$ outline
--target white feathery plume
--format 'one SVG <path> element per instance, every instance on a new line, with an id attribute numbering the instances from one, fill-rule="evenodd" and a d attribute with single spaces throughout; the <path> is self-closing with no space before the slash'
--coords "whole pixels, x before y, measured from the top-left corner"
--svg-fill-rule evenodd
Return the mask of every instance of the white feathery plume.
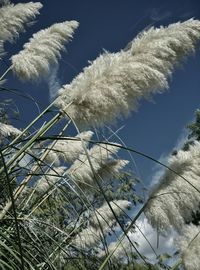
<path id="1" fill-rule="evenodd" d="M 90 220 L 90 224 L 93 225 L 91 226 L 97 229 L 101 226 L 104 229 L 109 228 L 115 224 L 117 222 L 113 213 L 114 212 L 117 217 L 118 217 L 124 213 L 125 213 L 125 210 L 129 208 L 131 205 L 131 203 L 129 201 L 125 200 L 115 200 L 110 202 L 110 205 L 113 210 L 113 212 L 112 212 L 107 202 L 104 203 L 100 208 L 95 210 L 95 214 L 93 216 Z"/>
<path id="2" fill-rule="evenodd" d="M 98 174 L 103 181 L 109 180 L 113 180 L 111 179 L 118 177 L 119 173 L 129 162 L 128 160 L 112 159 L 114 160 L 110 160 L 99 170 Z"/>
<path id="3" fill-rule="evenodd" d="M 157 29 L 153 27 L 139 35 L 133 42 L 129 50 L 116 53 L 105 53 L 101 55 L 80 73 L 71 83 L 66 85 L 59 91 L 60 95 L 57 99 L 57 106 L 65 110 L 66 104 L 73 103 L 66 109 L 66 113 L 81 127 L 96 126 L 102 126 L 115 120 L 119 117 L 137 109 L 138 101 L 143 97 L 148 97 L 154 93 L 159 92 L 168 87 L 167 78 L 171 73 L 175 65 L 179 63 L 185 56 L 194 51 L 196 43 L 200 38 L 200 21 L 191 19 L 182 23 L 175 23 L 166 28 L 162 27 Z"/>
<path id="4" fill-rule="evenodd" d="M 181 235 L 176 239 L 176 243 L 180 249 L 181 253 L 182 260 L 184 267 L 185 270 L 195 270 L 199 269 L 200 263 L 200 226 L 196 226 L 192 224 L 188 225 L 185 225 Z"/>
<path id="5" fill-rule="evenodd" d="M 100 242 L 103 236 L 102 237 L 102 232 L 99 230 L 97 230 L 91 226 L 90 226 L 85 229 L 84 229 L 74 238 L 72 243 L 77 247 L 82 248 L 90 247 Z"/>
<path id="6" fill-rule="evenodd" d="M 12 69 L 15 74 L 22 80 L 37 80 L 48 75 L 51 65 L 57 64 L 58 60 L 61 56 L 61 51 L 65 51 L 65 44 L 70 41 L 73 35 L 74 31 L 78 26 L 78 22 L 74 21 L 64 21 L 66 22 L 58 23 L 54 24 L 48 28 L 41 30 L 33 35 L 29 42 L 24 45 L 24 49 L 17 54 L 11 57 L 12 63 Z"/>
<path id="7" fill-rule="evenodd" d="M 108 160 L 112 158 L 112 155 L 116 154 L 118 152 L 119 148 L 116 146 L 101 144 L 97 144 L 99 145 L 94 145 L 88 152 L 93 169 L 92 171 L 92 169 L 89 161 L 86 155 L 85 154 L 81 154 L 77 160 L 75 160 L 75 161 L 67 171 L 67 175 L 77 184 L 79 185 L 83 185 L 84 184 L 93 186 L 95 182 L 94 177 L 98 175 L 99 170 L 108 162 Z M 94 172 L 96 175 L 94 176 Z"/>
<path id="8" fill-rule="evenodd" d="M 30 2 L 24 4 L 20 3 L 15 5 L 13 4 L 8 4 L 0 8 L 0 40 L 4 42 L 9 41 L 9 42 L 13 42 L 19 35 L 19 33 L 24 31 L 24 25 L 31 22 L 39 13 L 39 11 L 42 7 L 42 4 L 39 2 Z"/>
<path id="9" fill-rule="evenodd" d="M 58 166 L 60 165 L 60 159 L 57 153 L 51 150 L 50 151 L 46 156 L 44 159 L 44 161 L 50 164 L 52 164 L 57 167 Z"/>
<path id="10" fill-rule="evenodd" d="M 57 164 L 59 159 L 63 160 L 68 163 L 71 163 L 77 159 L 80 154 L 84 152 L 84 151 L 81 139 L 82 140 L 84 140 L 85 146 L 87 146 L 89 141 L 93 135 L 93 132 L 91 131 L 86 131 L 79 134 L 70 140 L 70 137 L 69 140 L 58 140 L 53 147 L 53 148 L 47 156 L 45 160 L 50 163 L 56 162 Z"/>
<path id="11" fill-rule="evenodd" d="M 102 231 L 104 235 L 110 231 L 110 230 L 116 222 L 116 220 L 106 202 L 100 208 L 96 209 L 94 214 L 92 218 L 90 218 L 90 224 L 92 224 L 85 229 L 84 229 L 77 235 L 73 241 L 74 244 L 78 247 L 90 247 L 93 245 L 98 244 L 103 239 Z M 131 203 L 127 201 L 123 200 L 116 200 L 111 202 L 110 203 L 112 208 L 115 213 L 118 217 L 122 215 L 127 208 L 130 207 Z"/>
<path id="12" fill-rule="evenodd" d="M 64 172 L 66 168 L 64 167 L 53 167 L 55 168 L 51 169 L 42 176 L 36 183 L 35 187 L 38 192 L 45 192 L 54 185 L 59 182 L 60 178 L 61 179 Z"/>
<path id="13" fill-rule="evenodd" d="M 178 151 L 177 155 L 169 157 L 168 166 L 173 170 L 180 175 L 180 176 L 166 169 L 160 181 L 154 190 L 151 195 L 152 198 L 149 202 L 144 212 L 149 221 L 153 227 L 158 228 L 165 230 L 172 226 L 179 231 L 185 223 L 187 221 L 191 220 L 192 216 L 192 211 L 197 211 L 199 206 L 200 200 L 200 183 L 199 179 L 200 175 L 200 143 L 196 140 L 194 144 L 190 146 L 188 151 L 184 151 L 182 150 Z M 187 181 L 182 178 L 180 177 L 184 177 Z"/>
<path id="14" fill-rule="evenodd" d="M 0 137 L 3 138 L 1 137 L 5 138 L 11 136 L 11 135 L 16 136 L 22 133 L 21 132 L 20 130 L 16 128 L 11 125 L 6 124 L 2 123 L 0 123 Z"/>

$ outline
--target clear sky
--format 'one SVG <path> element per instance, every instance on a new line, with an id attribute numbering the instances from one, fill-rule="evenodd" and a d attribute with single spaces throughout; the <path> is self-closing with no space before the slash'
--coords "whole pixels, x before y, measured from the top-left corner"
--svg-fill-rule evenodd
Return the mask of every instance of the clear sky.
<path id="1" fill-rule="evenodd" d="M 6 62 L 9 66 L 9 58 L 11 54 L 17 52 L 33 33 L 56 22 L 61 22 L 67 20 L 77 20 L 80 24 L 79 28 L 76 32 L 73 40 L 67 47 L 67 54 L 63 54 L 58 74 L 61 85 L 68 83 L 87 65 L 88 61 L 96 58 L 105 49 L 112 52 L 115 52 L 123 48 L 143 29 L 152 25 L 158 26 L 186 20 L 192 17 L 200 19 L 200 0 L 136 0 L 42 0 L 43 7 L 35 25 L 28 29 L 14 46 L 8 45 L 6 46 L 8 53 L 6 61 L 0 70 L 6 69 Z M 196 55 L 190 57 L 182 67 L 176 70 L 170 80 L 170 89 L 163 94 L 154 96 L 153 102 L 142 101 L 138 112 L 130 115 L 129 118 L 118 122 L 119 123 L 111 128 L 116 131 L 119 127 L 124 126 L 118 134 L 127 145 L 154 157 L 158 159 L 163 155 L 165 155 L 172 149 L 183 132 L 184 126 L 193 119 L 195 110 L 200 106 L 200 50 L 198 49 Z M 49 91 L 47 83 L 43 82 L 36 85 L 28 83 L 22 83 L 10 76 L 10 80 L 7 86 L 11 88 L 17 88 L 33 96 L 36 101 L 40 103 L 42 108 L 49 104 Z M 35 105 L 27 100 L 18 98 L 18 106 L 21 114 L 21 118 L 27 122 L 37 115 L 37 110 Z M 140 158 L 136 158 L 136 162 L 142 178 L 144 178 L 145 182 L 149 182 L 152 174 L 153 163 Z M 23 1 L 13 0 L 12 3 L 27 2 Z M 25 125 L 25 122 L 16 125 Z"/>

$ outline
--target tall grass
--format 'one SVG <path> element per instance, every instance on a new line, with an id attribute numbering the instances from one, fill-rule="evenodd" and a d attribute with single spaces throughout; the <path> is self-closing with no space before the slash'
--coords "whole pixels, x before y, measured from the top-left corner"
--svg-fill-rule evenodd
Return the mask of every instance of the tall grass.
<path id="1" fill-rule="evenodd" d="M 148 237 L 139 229 L 142 236 L 157 258 L 153 262 L 140 252 L 140 244 L 133 237 L 138 227 L 137 222 L 145 212 L 152 225 L 161 233 L 170 228 L 180 231 L 182 237 L 186 226 L 186 213 L 181 208 L 185 199 L 183 194 L 188 192 L 195 199 L 186 201 L 192 207 L 197 208 L 200 186 L 190 178 L 200 174 L 197 170 L 198 162 L 192 164 L 192 157 L 199 159 L 199 146 L 197 142 L 186 153 L 182 151 L 166 165 L 144 153 L 126 146 L 114 133 L 107 139 L 99 136 L 102 127 L 137 108 L 138 101 L 168 87 L 167 79 L 177 64 L 190 53 L 193 52 L 200 37 L 200 21 L 191 19 L 182 23 L 173 24 L 168 27 L 156 29 L 152 28 L 138 35 L 132 43 L 129 50 L 123 50 L 117 53 L 106 53 L 100 56 L 71 82 L 60 89 L 58 98 L 54 101 L 23 129 L 16 129 L 11 124 L 11 116 L 7 109 L 7 100 L 1 102 L 0 157 L 0 269 L 37 269 L 41 270 L 54 269 L 181 269 L 182 265 L 189 270 L 195 269 L 188 261 L 187 247 L 191 245 L 191 241 L 186 243 L 181 255 L 173 257 L 174 263 L 168 266 L 169 255 L 158 256 Z M 14 100 L 16 92 L 3 86 L 4 80 L 11 71 L 22 80 L 37 80 L 48 73 L 61 56 L 61 52 L 66 44 L 71 40 L 78 23 L 74 21 L 55 24 L 35 34 L 18 54 L 11 57 L 11 66 L 0 76 L 1 92 L 6 91 Z M 4 32 L 0 33 L 0 41 L 2 45 L 7 41 L 13 41 L 24 28 L 26 23 L 37 15 L 42 5 L 38 3 L 12 5 L 7 1 L 2 1 L 0 12 L 5 17 Z M 140 182 L 129 165 L 133 161 L 132 153 L 142 156 L 165 167 L 166 173 L 155 191 L 145 201 L 139 192 Z M 172 219 L 173 211 L 177 211 L 182 223 L 179 224 Z M 123 150 L 129 152 L 130 161 L 119 158 Z M 169 203 L 167 197 L 177 204 L 171 210 L 166 207 Z M 77 133 L 73 138 L 68 134 L 72 126 Z M 185 187 L 177 191 L 176 186 L 179 182 Z M 18 92 L 19 95 L 32 100 L 28 95 Z M 40 126 L 33 134 L 32 129 L 36 126 Z M 170 189 L 172 180 L 175 185 Z M 57 106 L 57 112 L 52 111 Z M 186 169 L 185 165 L 192 166 Z M 40 125 L 42 119 L 45 123 Z M 51 119 L 46 121 L 47 116 Z M 189 174 L 191 169 L 193 174 Z"/>

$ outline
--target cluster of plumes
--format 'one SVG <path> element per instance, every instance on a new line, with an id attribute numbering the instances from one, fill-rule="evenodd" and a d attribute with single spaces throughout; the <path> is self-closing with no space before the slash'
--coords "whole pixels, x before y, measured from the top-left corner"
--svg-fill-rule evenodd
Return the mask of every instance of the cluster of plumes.
<path id="1" fill-rule="evenodd" d="M 49 153 L 46 157 L 45 161 L 49 163 L 53 163 L 57 166 L 59 166 L 60 162 L 60 160 L 62 160 L 67 163 L 71 163 L 75 161 L 78 157 L 80 154 L 84 152 L 83 146 L 83 142 L 86 148 L 88 144 L 88 142 L 91 138 L 94 132 L 90 131 L 85 131 L 72 138 L 68 138 L 65 140 L 58 140 L 55 144 L 53 141 L 52 148 L 50 144 L 49 149 L 51 149 Z"/>
<path id="2" fill-rule="evenodd" d="M 157 29 L 152 27 L 148 30 L 141 33 L 131 44 L 129 50 L 123 50 L 117 53 L 104 53 L 94 60 L 90 66 L 85 68 L 70 84 L 65 85 L 59 90 L 60 95 L 57 100 L 57 106 L 65 110 L 68 115 L 81 127 L 96 126 L 102 126 L 115 120 L 119 117 L 137 109 L 138 101 L 142 98 L 147 98 L 152 94 L 160 91 L 168 87 L 167 78 L 171 73 L 175 65 L 180 63 L 183 58 L 195 50 L 195 46 L 200 37 L 200 21 L 191 19 L 182 23 L 178 23 L 172 24 L 166 28 L 162 27 Z M 67 104 L 71 102 L 73 103 L 65 109 Z"/>
<path id="3" fill-rule="evenodd" d="M 25 80 L 37 80 L 43 77 L 48 75 L 51 66 L 56 64 L 58 60 L 61 56 L 61 51 L 65 51 L 65 44 L 69 42 L 73 35 L 74 31 L 78 26 L 78 22 L 74 21 L 64 21 L 66 22 L 58 23 L 54 24 L 48 28 L 41 30 L 33 35 L 29 42 L 24 45 L 24 49 L 17 54 L 11 57 L 12 63 L 12 70 L 20 79 Z"/>
<path id="4" fill-rule="evenodd" d="M 128 209 L 131 205 L 132 204 L 128 201 L 124 200 L 115 200 L 111 202 L 110 201 L 110 206 L 105 202 L 102 207 L 96 210 L 94 215 L 93 216 L 90 220 L 90 225 L 97 229 L 100 225 L 103 229 L 104 228 L 112 226 L 113 223 L 115 219 L 114 215 L 110 208 L 111 205 L 111 207 L 116 215 L 116 216 L 120 216 L 124 211 L 124 209 Z"/>
<path id="5" fill-rule="evenodd" d="M 114 212 L 117 217 L 119 217 L 125 215 L 126 211 L 131 205 L 132 204 L 128 201 L 124 200 L 116 200 L 108 202 L 110 203 L 110 208 L 109 206 L 106 201 L 100 208 L 94 210 L 92 217 L 89 220 L 89 224 L 90 224 L 87 228 L 82 230 L 76 237 L 73 242 L 74 245 L 78 247 L 89 247 L 93 245 L 97 244 L 103 240 L 106 235 L 116 223 L 116 219 L 113 213 Z M 110 209 L 111 206 L 112 210 Z"/>
<path id="6" fill-rule="evenodd" d="M 200 263 L 200 227 L 192 224 L 188 225 L 185 225 L 181 235 L 176 239 L 177 244 L 180 249 L 181 253 L 182 260 L 184 267 L 185 270 L 195 270 L 199 269 Z"/>
<path id="7" fill-rule="evenodd" d="M 178 231 L 183 227 L 186 222 L 192 219 L 192 211 L 197 211 L 199 206 L 200 200 L 200 180 L 199 182 L 200 174 L 200 143 L 196 140 L 193 145 L 190 146 L 188 151 L 179 150 L 177 154 L 169 158 L 168 165 L 176 174 L 170 170 L 166 170 L 161 179 L 161 180 L 155 188 L 150 197 L 151 197 L 145 210 L 145 214 L 153 227 L 158 228 L 165 230 L 171 227 L 175 228 Z"/>
<path id="8" fill-rule="evenodd" d="M 88 150 L 88 155 L 84 154 L 80 154 L 79 156 L 67 171 L 68 176 L 74 183 L 82 188 L 90 188 L 99 187 L 96 185 L 97 181 L 103 181 L 109 178 L 111 181 L 116 175 L 128 162 L 124 160 L 116 160 L 112 157 L 118 152 L 119 148 L 118 146 L 109 145 L 103 144 L 96 144 L 92 148 Z"/>
<path id="9" fill-rule="evenodd" d="M 39 10 L 42 8 L 42 4 L 39 2 L 34 2 L 36 3 L 31 2 L 22 4 L 23 3 L 15 4 L 17 5 L 7 3 L 4 0 L 2 4 L 6 3 L 0 9 L 0 47 L 1 51 L 0 52 L 3 52 L 3 43 L 7 41 L 12 42 L 19 36 L 19 33 L 24 31 L 24 29 L 25 25 L 29 23 L 39 14 Z"/>
<path id="10" fill-rule="evenodd" d="M 38 192 L 40 192 L 44 193 L 50 189 L 58 183 L 62 179 L 63 175 L 64 172 L 66 168 L 64 167 L 55 167 L 51 169 L 44 173 L 43 173 L 44 175 L 36 182 L 35 187 Z"/>
<path id="11" fill-rule="evenodd" d="M 22 133 L 21 132 L 20 130 L 16 128 L 11 125 L 3 123 L 0 123 L 0 138 L 7 138 L 11 136 L 16 136 Z"/>

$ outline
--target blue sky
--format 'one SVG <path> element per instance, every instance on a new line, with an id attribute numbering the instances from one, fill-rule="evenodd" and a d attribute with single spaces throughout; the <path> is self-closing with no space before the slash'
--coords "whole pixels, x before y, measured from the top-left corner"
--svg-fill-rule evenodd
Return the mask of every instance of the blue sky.
<path id="1" fill-rule="evenodd" d="M 142 0 L 138 1 L 130 0 L 83 0 L 62 0 L 50 1 L 45 0 L 41 1 L 44 6 L 39 17 L 36 24 L 30 28 L 21 37 L 14 46 L 10 45 L 6 45 L 8 55 L 1 67 L 1 73 L 9 63 L 9 57 L 20 50 L 24 42 L 35 32 L 56 22 L 61 22 L 67 20 L 79 20 L 80 26 L 75 35 L 73 40 L 67 47 L 67 54 L 63 54 L 58 74 L 61 85 L 68 83 L 88 64 L 88 60 L 93 60 L 105 49 L 112 52 L 115 52 L 123 48 L 143 29 L 152 25 L 158 26 L 165 25 L 178 21 L 183 21 L 192 17 L 200 19 L 200 2 L 197 0 L 162 0 Z M 163 155 L 167 155 L 184 133 L 183 129 L 185 125 L 193 119 L 195 110 L 200 107 L 200 50 L 198 49 L 195 56 L 191 56 L 182 67 L 176 70 L 170 80 L 170 89 L 163 94 L 154 96 L 153 102 L 142 101 L 138 112 L 130 115 L 128 119 L 122 120 L 112 127 L 115 132 L 119 127 L 124 126 L 118 134 L 127 146 L 134 148 L 158 159 Z M 11 88 L 17 88 L 29 94 L 39 103 L 41 108 L 45 108 L 49 103 L 49 90 L 46 81 L 38 84 L 22 83 L 10 75 L 7 86 Z M 36 116 L 38 112 L 36 106 L 30 101 L 19 98 L 17 98 L 17 102 L 23 121 L 15 124 L 19 126 L 24 125 Z M 146 183 L 150 181 L 155 165 L 151 162 L 134 156 L 141 176 Z M 13 0 L 12 3 L 27 2 L 23 1 Z"/>

